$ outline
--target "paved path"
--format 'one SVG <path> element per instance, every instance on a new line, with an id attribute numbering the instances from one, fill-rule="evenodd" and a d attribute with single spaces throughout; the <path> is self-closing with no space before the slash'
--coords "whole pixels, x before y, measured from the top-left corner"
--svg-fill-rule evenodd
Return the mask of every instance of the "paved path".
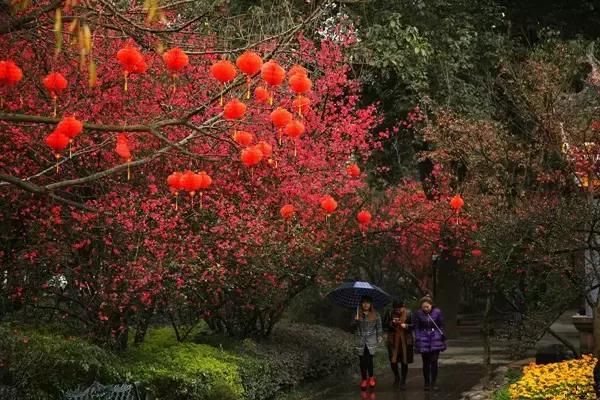
<path id="1" fill-rule="evenodd" d="M 407 383 L 407 391 L 401 391 L 393 386 L 393 375 L 388 367 L 386 355 L 381 352 L 376 359 L 375 373 L 378 380 L 378 385 L 374 391 L 362 393 L 358 387 L 360 378 L 357 372 L 353 373 L 348 379 L 333 386 L 324 392 L 312 398 L 316 400 L 424 400 L 428 399 L 443 400 L 459 400 L 461 394 L 477 384 L 487 373 L 486 368 L 482 366 L 482 346 L 480 340 L 474 337 L 457 340 L 449 340 L 449 351 L 442 353 L 440 360 L 440 369 L 438 381 L 440 392 L 424 392 L 423 387 L 423 381 L 420 356 L 416 356 L 415 363 L 410 365 Z M 508 361 L 503 355 L 503 348 L 493 347 L 493 364 L 500 364 Z"/>

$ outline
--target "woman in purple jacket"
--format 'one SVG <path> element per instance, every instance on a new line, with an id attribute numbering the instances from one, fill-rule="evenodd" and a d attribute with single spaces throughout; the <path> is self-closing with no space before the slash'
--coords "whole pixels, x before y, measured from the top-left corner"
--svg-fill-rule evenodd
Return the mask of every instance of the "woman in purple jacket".
<path id="1" fill-rule="evenodd" d="M 427 296 L 420 299 L 420 308 L 413 317 L 413 321 L 415 333 L 415 351 L 421 354 L 423 362 L 423 373 L 426 391 L 433 387 L 433 390 L 438 390 L 436 384 L 438 373 L 438 360 L 440 352 L 446 350 L 446 339 L 443 330 L 444 326 L 442 313 L 440 309 L 435 307 L 431 297 Z"/>

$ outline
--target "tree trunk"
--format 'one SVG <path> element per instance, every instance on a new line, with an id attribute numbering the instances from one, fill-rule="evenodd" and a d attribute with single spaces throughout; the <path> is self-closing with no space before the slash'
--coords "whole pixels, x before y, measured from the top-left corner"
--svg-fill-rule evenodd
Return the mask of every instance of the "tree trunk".
<path id="1" fill-rule="evenodd" d="M 438 276 L 435 295 L 435 302 L 441 309 L 444 314 L 445 333 L 448 338 L 456 338 L 458 335 L 458 330 L 457 319 L 461 288 L 461 281 L 455 257 L 450 256 L 441 256 L 437 262 Z"/>
<path id="2" fill-rule="evenodd" d="M 491 290 L 488 290 L 486 297 L 486 305 L 484 315 L 483 337 L 484 353 L 484 365 L 490 369 L 491 363 L 491 339 L 490 341 L 491 329 L 490 317 L 492 306 L 492 295 Z"/>
<path id="3" fill-rule="evenodd" d="M 594 354 L 596 357 L 600 356 L 600 302 L 596 302 L 596 305 L 594 309 L 593 316 L 593 329 L 594 349 Z"/>

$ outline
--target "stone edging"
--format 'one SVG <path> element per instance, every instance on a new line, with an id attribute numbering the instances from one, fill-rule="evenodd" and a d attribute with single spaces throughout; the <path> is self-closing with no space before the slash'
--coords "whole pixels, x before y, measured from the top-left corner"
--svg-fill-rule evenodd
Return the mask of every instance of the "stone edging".
<path id="1" fill-rule="evenodd" d="M 463 393 L 461 396 L 461 400 L 486 400 L 491 399 L 492 394 L 499 388 L 500 388 L 508 383 L 506 375 L 509 369 L 509 366 L 500 366 L 493 371 L 491 378 L 488 376 L 484 377 L 480 382 L 468 391 Z"/>

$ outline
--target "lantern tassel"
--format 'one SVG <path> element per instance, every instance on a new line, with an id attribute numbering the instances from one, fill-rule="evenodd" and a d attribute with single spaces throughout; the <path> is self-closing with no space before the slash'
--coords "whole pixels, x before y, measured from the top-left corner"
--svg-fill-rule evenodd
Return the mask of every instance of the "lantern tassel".
<path id="1" fill-rule="evenodd" d="M 201 190 L 199 196 L 200 209 L 204 208 L 203 207 L 203 193 Z"/>
<path id="2" fill-rule="evenodd" d="M 270 92 L 269 99 L 269 105 L 272 106 L 274 101 L 274 97 L 273 92 Z"/>
<path id="3" fill-rule="evenodd" d="M 59 163 L 60 155 L 59 153 L 55 153 L 56 163 L 56 172 L 58 175 L 59 171 Z"/>
<path id="4" fill-rule="evenodd" d="M 55 95 L 53 95 L 53 117 L 56 117 L 57 115 L 57 96 Z"/>
<path id="5" fill-rule="evenodd" d="M 295 140 L 294 143 L 294 157 L 297 157 L 297 144 Z"/>
<path id="6" fill-rule="evenodd" d="M 72 140 L 70 140 L 69 143 L 69 158 L 72 158 Z"/>
<path id="7" fill-rule="evenodd" d="M 178 196 L 176 192 L 175 197 L 175 211 L 178 211 Z"/>
<path id="8" fill-rule="evenodd" d="M 247 84 L 246 99 L 250 99 L 250 84 L 251 82 L 249 77 L 247 77 Z"/>
<path id="9" fill-rule="evenodd" d="M 127 71 L 125 71 L 124 76 L 124 91 L 127 92 L 128 90 L 128 75 Z"/>
<path id="10" fill-rule="evenodd" d="M 278 142 L 281 147 L 282 144 L 282 128 L 279 128 L 278 135 Z"/>
<path id="11" fill-rule="evenodd" d="M 127 180 L 129 181 L 131 178 L 130 164 L 130 160 L 128 160 L 127 163 Z"/>

